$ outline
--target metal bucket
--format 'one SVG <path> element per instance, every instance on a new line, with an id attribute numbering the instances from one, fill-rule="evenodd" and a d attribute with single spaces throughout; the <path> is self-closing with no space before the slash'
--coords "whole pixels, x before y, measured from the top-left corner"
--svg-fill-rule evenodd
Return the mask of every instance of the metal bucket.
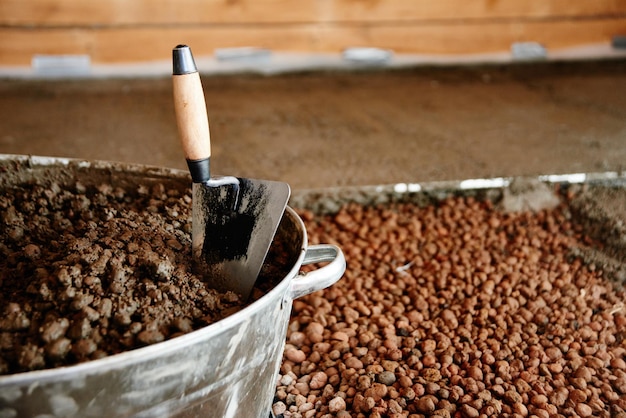
<path id="1" fill-rule="evenodd" d="M 305 227 L 298 215 L 288 207 L 279 227 L 277 238 L 286 248 L 290 262 L 283 279 L 257 300 L 235 314 L 194 332 L 160 343 L 73 366 L 9 375 L 0 377 L 0 417 L 73 417 L 100 417 L 105 416 L 128 417 L 268 417 L 273 399 L 276 379 L 282 358 L 287 328 L 294 299 L 332 285 L 343 275 L 346 266 L 343 254 L 335 245 L 308 245 Z M 188 187 L 188 176 L 182 171 L 114 163 L 77 161 L 65 159 L 0 155 L 0 172 L 12 174 L 0 176 L 0 187 L 25 181 L 45 182 L 51 170 L 65 170 L 72 181 L 80 180 L 84 185 L 97 184 L 104 179 L 122 184 L 138 184 L 155 181 L 176 183 L 177 187 Z M 300 274 L 300 266 L 319 262 L 330 262 L 307 274 Z"/>

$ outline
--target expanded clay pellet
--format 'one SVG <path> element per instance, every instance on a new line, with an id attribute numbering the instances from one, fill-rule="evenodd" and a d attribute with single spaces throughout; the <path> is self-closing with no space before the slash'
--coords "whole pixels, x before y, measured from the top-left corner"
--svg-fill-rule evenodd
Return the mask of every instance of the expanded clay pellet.
<path id="1" fill-rule="evenodd" d="M 424 208 L 411 204 L 391 204 L 369 208 L 351 203 L 334 215 L 318 217 L 307 211 L 299 211 L 308 226 L 309 243 L 334 242 L 344 250 L 348 265 L 345 276 L 332 287 L 295 300 L 273 406 L 274 416 L 283 418 L 376 417 L 626 417 L 626 319 L 625 294 L 604 277 L 601 266 L 582 261 L 570 251 L 593 243 L 572 220 L 567 205 L 535 213 L 506 214 L 495 209 L 492 203 L 458 196 Z"/>

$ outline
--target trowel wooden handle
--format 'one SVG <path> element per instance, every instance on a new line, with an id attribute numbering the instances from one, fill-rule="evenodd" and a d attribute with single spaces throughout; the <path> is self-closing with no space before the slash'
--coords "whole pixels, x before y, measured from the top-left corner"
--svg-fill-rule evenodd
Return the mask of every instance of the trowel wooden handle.
<path id="1" fill-rule="evenodd" d="M 198 175 L 208 177 L 208 161 L 211 155 L 210 144 L 210 134 L 205 100 L 201 81 L 190 48 L 184 45 L 180 45 L 173 49 L 173 85 L 174 105 L 179 134 L 185 157 L 188 163 L 194 181 L 205 181 L 209 178 L 197 179 Z M 202 171 L 206 168 L 206 174 L 193 173 L 198 170 Z M 207 167 L 197 167 L 198 165 Z"/>
<path id="2" fill-rule="evenodd" d="M 174 104 L 180 139 L 184 150 L 185 158 L 189 160 L 197 160 L 209 158 L 211 154 L 210 147 L 210 134 L 207 114 L 205 100 L 199 74 L 193 73 L 173 76 Z"/>

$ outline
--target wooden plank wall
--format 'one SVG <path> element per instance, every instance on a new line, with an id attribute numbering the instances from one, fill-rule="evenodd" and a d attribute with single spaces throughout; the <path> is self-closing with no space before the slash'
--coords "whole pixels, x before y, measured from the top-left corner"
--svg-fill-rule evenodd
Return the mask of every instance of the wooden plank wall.
<path id="1" fill-rule="evenodd" d="M 93 63 L 113 63 L 159 61 L 169 59 L 171 48 L 181 42 L 193 46 L 195 55 L 212 55 L 216 48 L 247 46 L 265 47 L 277 51 L 322 52 L 339 52 L 347 47 L 364 46 L 392 49 L 397 53 L 436 54 L 471 54 L 509 51 L 512 42 L 538 41 L 550 50 L 609 42 L 614 35 L 626 35 L 626 0 L 274 0 L 0 0 L 0 65 L 29 65 L 34 54 L 89 54 Z"/>

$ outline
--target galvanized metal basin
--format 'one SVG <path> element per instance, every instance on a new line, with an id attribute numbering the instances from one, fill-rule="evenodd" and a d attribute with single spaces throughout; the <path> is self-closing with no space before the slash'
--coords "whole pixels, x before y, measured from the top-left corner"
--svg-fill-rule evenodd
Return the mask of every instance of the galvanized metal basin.
<path id="1" fill-rule="evenodd" d="M 273 399 L 275 382 L 280 366 L 293 299 L 332 285 L 343 275 L 346 266 L 343 254 L 338 247 L 331 245 L 308 245 L 304 223 L 291 208 L 287 208 L 277 234 L 287 249 L 292 264 L 280 282 L 251 304 L 237 313 L 204 328 L 164 342 L 73 366 L 4 376 L 0 376 L 0 417 L 32 417 L 36 416 L 81 417 L 268 417 Z M 99 183 L 104 179 L 120 184 L 153 181 L 170 182 L 178 187 L 188 184 L 187 173 L 183 171 L 113 163 L 0 155 L 0 187 L 25 181 L 46 182 L 51 172 L 61 170 L 73 181 L 77 179 L 86 185 Z M 330 263 L 305 275 L 300 273 L 300 266 L 323 261 Z"/>

